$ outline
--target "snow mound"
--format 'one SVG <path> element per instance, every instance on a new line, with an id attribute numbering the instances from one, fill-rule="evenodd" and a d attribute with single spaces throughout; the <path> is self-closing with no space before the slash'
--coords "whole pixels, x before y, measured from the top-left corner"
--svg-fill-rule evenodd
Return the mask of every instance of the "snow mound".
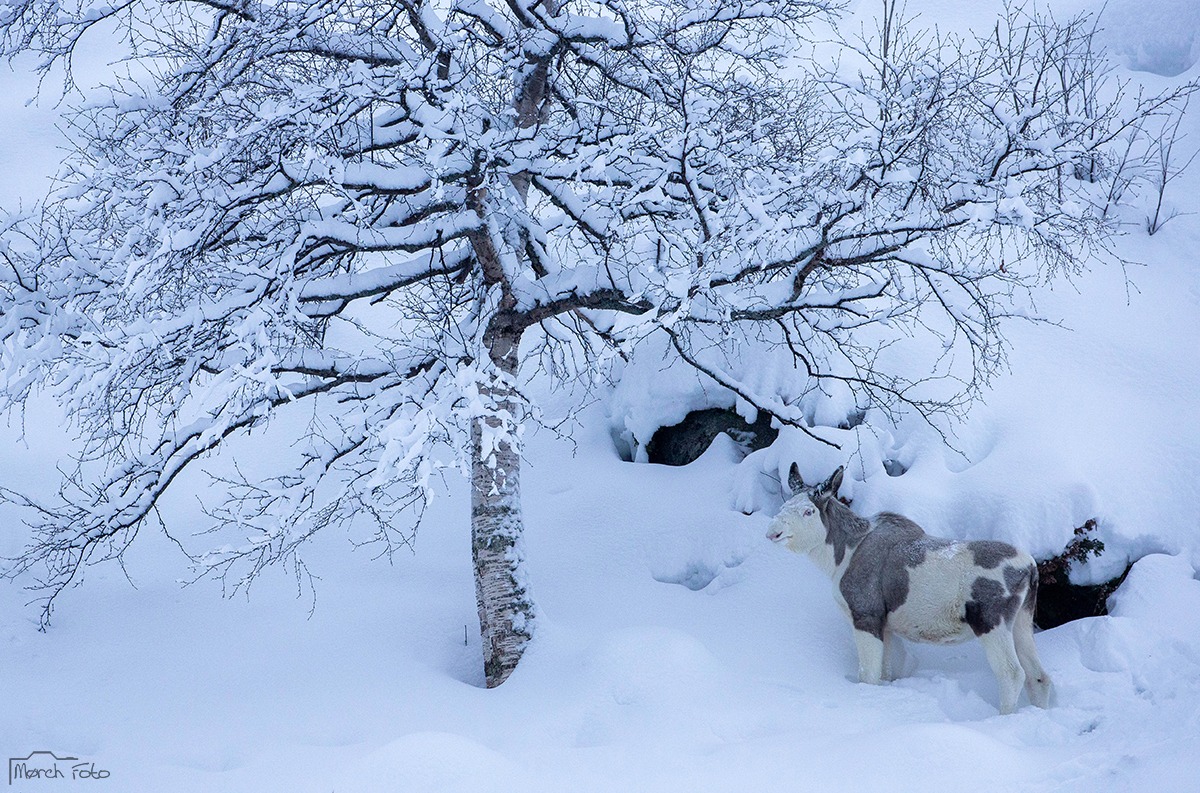
<path id="1" fill-rule="evenodd" d="M 1101 32 L 1100 39 L 1112 57 L 1129 69 L 1170 77 L 1182 74 L 1193 68 L 1200 59 L 1200 4 L 1192 0 L 1159 0 L 1149 3 L 1138 0 L 1115 0 L 1106 4 L 1100 18 Z"/>
<path id="2" fill-rule="evenodd" d="M 498 791 L 519 789 L 529 784 L 528 777 L 517 764 L 495 751 L 477 742 L 454 734 L 441 732 L 417 732 L 405 736 L 371 753 L 348 774 L 351 789 L 368 790 L 455 790 Z"/>
<path id="3" fill-rule="evenodd" d="M 1153 554 L 1140 559 L 1133 567 L 1128 577 L 1119 590 L 1112 595 L 1109 603 L 1111 615 L 1139 620 L 1168 636 L 1182 640 L 1182 647 L 1200 634 L 1200 581 L 1195 570 L 1183 557 L 1161 554 Z M 1196 655 L 1195 660 L 1200 662 L 1200 655 Z"/>

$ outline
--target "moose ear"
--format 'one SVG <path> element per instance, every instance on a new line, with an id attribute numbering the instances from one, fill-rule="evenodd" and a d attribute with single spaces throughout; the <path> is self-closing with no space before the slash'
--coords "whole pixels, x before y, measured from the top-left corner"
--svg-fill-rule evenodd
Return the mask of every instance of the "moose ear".
<path id="1" fill-rule="evenodd" d="M 794 461 L 790 467 L 788 475 L 788 487 L 793 495 L 800 492 L 804 487 L 804 483 L 797 465 Z"/>
<path id="2" fill-rule="evenodd" d="M 822 490 L 826 492 L 830 497 L 836 498 L 843 480 L 844 472 L 844 467 L 839 466 L 831 476 L 827 482 L 822 486 Z"/>

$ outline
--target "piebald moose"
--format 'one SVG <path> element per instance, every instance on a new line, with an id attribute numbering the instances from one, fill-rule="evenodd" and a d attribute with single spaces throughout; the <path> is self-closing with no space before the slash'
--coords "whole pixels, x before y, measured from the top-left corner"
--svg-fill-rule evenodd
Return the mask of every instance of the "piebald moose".
<path id="1" fill-rule="evenodd" d="M 1023 682 L 1031 703 L 1042 708 L 1049 706 L 1051 683 L 1039 660 L 1032 632 L 1038 582 L 1037 566 L 1031 556 L 1007 544 L 993 541 L 953 541 L 927 535 L 915 522 L 886 511 L 865 520 L 836 498 L 844 475 L 841 467 L 821 486 L 806 488 L 794 464 L 788 480 L 793 495 L 772 523 L 767 537 L 797 553 L 805 553 L 833 579 L 835 598 L 852 623 L 862 683 L 880 683 L 892 670 L 884 670 L 887 656 L 899 657 L 898 636 L 916 642 L 953 644 L 978 636 L 999 684 L 1000 713 L 1014 712 Z"/>

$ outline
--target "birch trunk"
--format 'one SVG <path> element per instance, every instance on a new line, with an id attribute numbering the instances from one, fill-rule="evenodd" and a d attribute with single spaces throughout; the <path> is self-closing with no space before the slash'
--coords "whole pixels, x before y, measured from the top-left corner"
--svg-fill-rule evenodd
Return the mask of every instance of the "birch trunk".
<path id="1" fill-rule="evenodd" d="M 476 418 L 472 426 L 472 537 L 477 603 L 480 624 L 486 685 L 491 689 L 503 683 L 515 668 L 532 634 L 535 611 L 524 574 L 523 523 L 520 499 L 520 453 L 506 440 L 492 441 L 505 418 L 515 426 L 521 419 L 522 402 L 513 388 L 519 365 L 518 350 L 521 332 L 511 319 L 515 303 L 490 231 L 481 231 L 469 236 L 488 285 L 501 287 L 500 314 L 484 336 L 493 365 L 507 378 L 504 384 L 480 388 L 484 403 L 492 405 L 494 414 Z M 524 74 L 519 76 L 514 103 L 519 128 L 528 129 L 538 121 L 546 98 L 550 59 L 544 56 L 528 56 Z M 470 189 L 468 201 L 481 218 L 488 218 L 486 189 L 480 184 Z M 524 202 L 530 185 L 527 173 L 513 174 L 510 181 Z M 542 0 L 543 7 L 551 16 L 557 12 L 558 0 Z"/>
<path id="2" fill-rule="evenodd" d="M 472 537 L 477 603 L 481 633 L 486 685 L 490 689 L 504 682 L 516 666 L 532 634 L 534 610 L 525 579 L 522 536 L 523 524 L 519 490 L 520 452 L 506 439 L 495 440 L 502 421 L 496 414 L 475 418 L 472 428 L 472 496 L 471 505 Z M 483 399 L 515 425 L 520 419 L 521 401 L 508 383 L 481 388 Z M 518 338 L 492 338 L 493 359 L 499 370 L 510 377 L 516 375 Z"/>

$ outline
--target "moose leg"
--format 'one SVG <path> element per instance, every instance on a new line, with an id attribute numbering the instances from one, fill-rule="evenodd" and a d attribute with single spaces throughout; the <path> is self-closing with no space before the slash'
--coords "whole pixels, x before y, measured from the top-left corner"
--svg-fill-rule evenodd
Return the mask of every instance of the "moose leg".
<path id="1" fill-rule="evenodd" d="M 892 631 L 884 629 L 884 664 L 883 675 L 885 680 L 896 680 L 903 676 L 906 659 L 906 653 L 903 640 Z"/>
<path id="2" fill-rule="evenodd" d="M 859 678 L 862 683 L 878 684 L 882 683 L 885 651 L 885 646 L 882 638 L 870 632 L 854 629 L 854 636 L 859 662 Z"/>
<path id="3" fill-rule="evenodd" d="M 1018 658 L 1011 626 L 1004 624 L 979 637 L 989 663 L 997 679 L 999 690 L 999 709 L 1001 714 L 1008 714 L 1014 712 L 1025 675 Z"/>
<path id="4" fill-rule="evenodd" d="M 1032 617 L 1028 610 L 1022 609 L 1015 618 L 1013 629 L 1015 647 L 1020 664 L 1025 673 L 1025 687 L 1032 704 L 1041 708 L 1049 707 L 1051 695 L 1051 680 L 1041 665 L 1034 641 Z"/>

